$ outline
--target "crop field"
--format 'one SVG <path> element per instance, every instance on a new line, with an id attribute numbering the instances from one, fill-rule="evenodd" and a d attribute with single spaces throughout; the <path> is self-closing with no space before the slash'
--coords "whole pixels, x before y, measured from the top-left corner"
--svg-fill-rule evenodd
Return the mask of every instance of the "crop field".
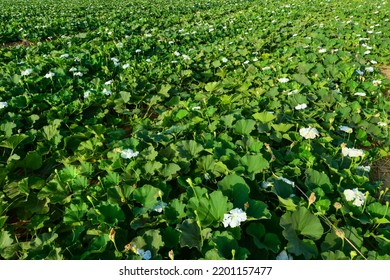
<path id="1" fill-rule="evenodd" d="M 390 63 L 390 4 L 387 0 L 81 0 L 0 0 L 0 259 L 60 259 L 185 260 L 334 259 L 390 259 L 390 182 L 373 177 L 373 167 L 390 154 L 390 108 L 388 71 Z"/>

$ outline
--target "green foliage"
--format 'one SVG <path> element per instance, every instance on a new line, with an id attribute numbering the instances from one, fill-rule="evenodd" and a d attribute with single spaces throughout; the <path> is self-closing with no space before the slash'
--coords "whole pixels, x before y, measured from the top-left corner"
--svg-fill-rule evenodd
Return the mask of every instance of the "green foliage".
<path id="1" fill-rule="evenodd" d="M 295 259 L 389 259 L 389 191 L 381 182 L 372 180 L 369 168 L 375 160 L 389 154 L 390 102 L 385 96 L 390 83 L 380 72 L 380 67 L 389 61 L 388 5 L 379 0 L 365 1 L 310 1 L 280 0 L 268 1 L 265 8 L 256 1 L 237 0 L 185 1 L 122 1 L 85 0 L 81 1 L 0 1 L 0 183 L 0 259 L 144 259 L 142 252 L 150 251 L 152 259 L 273 259 L 284 250 Z M 364 155 L 351 156 L 344 147 L 351 149 Z"/>

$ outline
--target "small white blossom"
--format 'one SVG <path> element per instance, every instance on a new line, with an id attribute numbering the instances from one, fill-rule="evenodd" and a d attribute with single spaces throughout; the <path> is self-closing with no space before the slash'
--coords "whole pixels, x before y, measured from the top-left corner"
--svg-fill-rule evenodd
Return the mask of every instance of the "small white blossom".
<path id="1" fill-rule="evenodd" d="M 377 86 L 381 84 L 383 82 L 380 80 L 373 80 L 372 82 L 374 86 Z"/>
<path id="2" fill-rule="evenodd" d="M 176 51 L 174 53 L 175 56 L 180 56 L 181 55 L 180 52 Z"/>
<path id="3" fill-rule="evenodd" d="M 343 156 L 354 157 L 359 157 L 364 155 L 364 151 L 360 149 L 350 148 L 344 147 L 343 149 L 342 147 L 342 152 Z"/>
<path id="4" fill-rule="evenodd" d="M 370 172 L 371 168 L 370 166 L 357 166 L 357 170 L 360 170 L 366 172 Z"/>
<path id="5" fill-rule="evenodd" d="M 108 80 L 110 81 L 107 81 L 103 84 L 108 85 L 109 85 L 113 83 L 113 80 Z"/>
<path id="6" fill-rule="evenodd" d="M 82 77 L 83 75 L 83 73 L 79 71 L 80 72 L 77 72 L 73 73 L 73 76 L 77 76 Z"/>
<path id="7" fill-rule="evenodd" d="M 89 90 L 83 93 L 85 94 L 83 95 L 84 99 L 88 98 L 89 97 L 91 92 Z"/>
<path id="8" fill-rule="evenodd" d="M 254 58 L 253 61 L 253 62 L 257 62 L 258 60 L 258 58 Z"/>
<path id="9" fill-rule="evenodd" d="M 194 106 L 194 108 L 193 106 L 191 110 L 193 111 L 197 110 L 200 110 L 202 108 L 199 106 Z"/>
<path id="10" fill-rule="evenodd" d="M 298 93 L 298 89 L 294 89 L 296 90 L 293 90 L 287 93 L 287 95 L 292 95 Z"/>
<path id="11" fill-rule="evenodd" d="M 27 76 L 29 75 L 34 71 L 32 69 L 27 69 L 21 72 L 22 77 L 23 76 Z"/>
<path id="12" fill-rule="evenodd" d="M 277 80 L 281 83 L 285 83 L 289 82 L 289 79 L 287 78 L 280 78 Z"/>
<path id="13" fill-rule="evenodd" d="M 364 72 L 358 69 L 357 71 L 356 69 L 356 73 L 361 76 L 365 73 Z"/>
<path id="14" fill-rule="evenodd" d="M 268 66 L 262 68 L 263 71 L 270 70 L 272 68 Z"/>
<path id="15" fill-rule="evenodd" d="M 243 64 L 247 64 L 251 61 L 247 60 L 243 62 L 245 63 Z"/>
<path id="16" fill-rule="evenodd" d="M 261 187 L 264 189 L 268 189 L 266 188 L 271 187 L 274 185 L 272 183 L 267 181 L 263 181 L 261 184 Z"/>
<path id="17" fill-rule="evenodd" d="M 77 68 L 75 67 L 73 67 L 69 69 L 69 72 L 73 72 L 77 71 Z"/>
<path id="18" fill-rule="evenodd" d="M 299 131 L 300 135 L 306 139 L 313 139 L 320 135 L 317 129 L 309 126 L 310 127 L 305 128 L 301 128 Z"/>
<path id="19" fill-rule="evenodd" d="M 62 58 L 68 58 L 69 56 L 70 55 L 66 53 L 64 54 L 63 54 L 59 57 Z"/>
<path id="20" fill-rule="evenodd" d="M 142 51 L 140 49 L 136 49 L 135 51 L 136 53 L 140 53 Z"/>
<path id="21" fill-rule="evenodd" d="M 377 64 L 377 61 L 373 60 L 369 61 L 372 63 L 370 64 Z"/>
<path id="22" fill-rule="evenodd" d="M 184 55 L 183 53 L 182 57 L 184 60 L 188 60 L 191 58 L 187 55 Z"/>
<path id="23" fill-rule="evenodd" d="M 224 227 L 228 227 L 229 226 L 233 228 L 239 226 L 241 222 L 242 222 L 246 221 L 247 217 L 246 213 L 241 209 L 240 208 L 236 208 L 231 210 L 230 211 L 228 214 L 224 214 L 224 218 L 222 224 L 223 222 Z"/>
<path id="24" fill-rule="evenodd" d="M 148 58 L 149 59 L 145 59 L 147 60 L 145 61 L 150 63 L 151 61 L 152 60 Z"/>
<path id="25" fill-rule="evenodd" d="M 162 213 L 163 209 L 167 206 L 167 203 L 160 201 L 152 208 L 152 211 L 159 212 L 157 213 Z"/>
<path id="26" fill-rule="evenodd" d="M 371 67 L 367 67 L 366 66 L 365 71 L 370 72 L 372 72 L 370 73 L 374 72 L 374 68 L 370 66 Z"/>
<path id="27" fill-rule="evenodd" d="M 278 176 L 278 180 L 280 180 L 292 186 L 293 187 L 295 187 L 295 182 L 292 181 L 286 178 L 280 176 L 279 178 Z"/>
<path id="28" fill-rule="evenodd" d="M 152 37 L 152 34 L 148 33 L 144 35 L 146 36 L 145 37 L 149 38 Z"/>
<path id="29" fill-rule="evenodd" d="M 340 126 L 339 128 L 340 130 L 345 132 L 348 133 L 352 133 L 353 131 L 353 129 L 347 126 Z"/>
<path id="30" fill-rule="evenodd" d="M 8 106 L 8 103 L 6 101 L 2 101 L 1 103 L 0 101 L 0 109 L 2 109 Z"/>
<path id="31" fill-rule="evenodd" d="M 366 55 L 372 53 L 368 50 L 363 53 Z"/>
<path id="32" fill-rule="evenodd" d="M 112 91 L 108 90 L 105 88 L 104 88 L 102 92 L 104 92 L 102 93 L 108 96 L 112 94 Z"/>
<path id="33" fill-rule="evenodd" d="M 387 125 L 387 123 L 383 122 L 378 122 L 377 124 L 382 127 L 388 126 Z"/>
<path id="34" fill-rule="evenodd" d="M 324 48 L 321 48 L 317 51 L 320 53 L 325 53 L 328 51 Z"/>
<path id="35" fill-rule="evenodd" d="M 175 64 L 179 62 L 176 60 L 171 61 L 172 64 Z"/>
<path id="36" fill-rule="evenodd" d="M 228 63 L 228 59 L 225 57 L 223 57 L 222 60 L 222 62 L 226 63 L 227 61 Z"/>
<path id="37" fill-rule="evenodd" d="M 130 67 L 130 64 L 125 64 L 121 67 L 124 69 L 128 69 L 126 68 Z"/>
<path id="38" fill-rule="evenodd" d="M 137 254 L 142 257 L 142 258 L 146 260 L 150 260 L 152 256 L 151 253 L 151 251 L 149 250 L 145 251 L 142 249 L 137 249 Z"/>
<path id="39" fill-rule="evenodd" d="M 366 93 L 362 92 L 357 92 L 353 95 L 358 96 L 366 96 Z"/>
<path id="40" fill-rule="evenodd" d="M 125 159 L 128 159 L 138 156 L 139 152 L 138 151 L 134 151 L 131 149 L 125 149 L 121 151 L 121 157 Z"/>
<path id="41" fill-rule="evenodd" d="M 293 260 L 293 258 L 290 254 L 289 256 L 285 250 L 281 251 L 276 257 L 276 260 Z"/>
<path id="42" fill-rule="evenodd" d="M 307 108 L 307 104 L 302 103 L 304 104 L 299 104 L 296 106 L 295 107 L 296 110 L 301 110 Z"/>
<path id="43" fill-rule="evenodd" d="M 49 72 L 43 77 L 47 78 L 51 78 L 55 76 L 55 73 L 51 72 Z"/>
<path id="44" fill-rule="evenodd" d="M 347 189 L 343 191 L 344 195 L 347 201 L 353 201 L 353 205 L 357 206 L 359 207 L 363 205 L 365 200 L 365 195 L 356 188 L 352 190 L 351 189 Z"/>
<path id="45" fill-rule="evenodd" d="M 125 45 L 121 42 L 120 42 L 116 44 L 117 49 L 118 48 L 121 48 Z"/>

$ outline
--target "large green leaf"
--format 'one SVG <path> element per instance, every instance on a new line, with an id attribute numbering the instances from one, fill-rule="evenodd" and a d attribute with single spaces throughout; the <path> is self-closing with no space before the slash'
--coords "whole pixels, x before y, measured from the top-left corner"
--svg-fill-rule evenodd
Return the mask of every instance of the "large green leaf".
<path id="1" fill-rule="evenodd" d="M 269 113 L 271 112 L 259 112 L 252 115 L 254 119 L 259 121 L 263 123 L 267 123 L 270 122 L 276 118 L 275 114 Z"/>
<path id="2" fill-rule="evenodd" d="M 318 187 L 322 189 L 325 193 L 332 193 L 333 191 L 333 186 L 329 179 L 329 178 L 325 173 L 321 173 L 313 169 L 307 169 L 306 172 L 306 178 L 305 185 L 311 190 L 312 190 Z"/>
<path id="3" fill-rule="evenodd" d="M 233 128 L 234 128 L 234 133 L 240 135 L 249 135 L 255 128 L 256 123 L 254 120 L 250 119 L 241 119 L 243 120 L 238 120 L 235 124 Z"/>
<path id="4" fill-rule="evenodd" d="M 269 167 L 269 164 L 267 160 L 260 154 L 255 154 L 257 155 L 246 155 L 241 158 L 241 162 L 246 169 L 248 173 L 252 173 L 255 174 L 259 173 L 263 170 Z"/>
<path id="5" fill-rule="evenodd" d="M 243 178 L 235 174 L 230 174 L 232 175 L 225 176 L 222 180 L 218 182 L 218 189 L 222 191 L 222 193 L 226 196 L 232 201 L 233 201 L 234 207 L 242 208 L 243 209 L 244 208 L 244 204 L 248 202 L 250 189 L 249 187 Z"/>
<path id="6" fill-rule="evenodd" d="M 137 189 L 136 188 L 132 194 L 134 199 L 138 202 L 142 204 L 144 208 L 148 209 L 156 205 L 157 203 L 157 198 L 159 197 L 161 190 L 150 185 L 145 185 Z"/>
<path id="7" fill-rule="evenodd" d="M 232 204 L 228 203 L 228 198 L 223 195 L 221 191 L 214 191 L 207 197 L 203 197 L 199 199 L 199 205 L 197 209 L 193 209 L 197 211 L 202 227 L 206 227 L 213 224 L 216 225 L 223 220 L 225 212 L 226 214 L 231 207 Z"/>
<path id="8" fill-rule="evenodd" d="M 292 212 L 288 212 L 283 215 L 280 220 L 280 226 L 284 228 L 283 232 L 283 236 L 288 240 L 287 249 L 290 253 L 293 253 L 297 255 L 301 255 L 303 254 L 306 259 L 310 259 L 316 257 L 318 254 L 318 250 L 313 240 L 317 240 L 321 238 L 324 232 L 324 230 L 318 217 L 314 215 L 307 209 L 303 207 L 299 207 L 297 211 Z M 304 237 L 303 239 L 300 237 Z"/>
<path id="9" fill-rule="evenodd" d="M 202 240 L 200 230 L 196 222 L 190 219 L 188 219 L 176 227 L 181 232 L 180 239 L 180 243 L 181 247 L 197 248 L 200 252 L 202 245 Z"/>

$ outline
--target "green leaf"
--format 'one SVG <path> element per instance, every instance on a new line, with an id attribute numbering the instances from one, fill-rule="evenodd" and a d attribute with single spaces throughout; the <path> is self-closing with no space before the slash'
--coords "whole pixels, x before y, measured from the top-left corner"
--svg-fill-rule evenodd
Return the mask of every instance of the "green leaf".
<path id="1" fill-rule="evenodd" d="M 238 120 L 235 124 L 233 128 L 234 129 L 234 133 L 240 135 L 249 135 L 255 128 L 256 123 L 254 120 L 250 119 L 241 119 L 243 120 Z"/>
<path id="2" fill-rule="evenodd" d="M 293 77 L 296 81 L 306 86 L 310 86 L 311 85 L 311 81 L 303 74 L 294 74 Z"/>
<path id="3" fill-rule="evenodd" d="M 145 185 L 141 187 L 134 190 L 132 195 L 135 200 L 143 205 L 144 208 L 149 209 L 153 207 L 157 204 L 157 199 L 161 190 L 150 185 Z"/>
<path id="4" fill-rule="evenodd" d="M 199 206 L 196 210 L 199 218 L 203 227 L 206 227 L 210 225 L 219 225 L 217 224 L 223 220 L 224 214 L 228 212 L 231 207 L 231 203 L 228 203 L 228 198 L 223 195 L 221 191 L 215 191 L 210 194 L 208 198 L 204 197 L 199 199 Z"/>
<path id="5" fill-rule="evenodd" d="M 317 240 L 321 238 L 324 232 L 324 230 L 318 217 L 314 215 L 307 209 L 303 207 L 299 207 L 297 211 L 292 212 L 288 212 L 283 215 L 280 220 L 280 226 L 284 228 L 283 232 L 283 236 L 288 240 L 287 249 L 290 252 L 295 254 L 299 256 L 303 254 L 306 259 L 310 259 L 315 257 L 319 254 L 316 246 L 313 240 Z M 306 237 L 302 240 L 300 236 Z M 310 238 L 311 240 L 307 239 L 306 238 Z"/>
<path id="6" fill-rule="evenodd" d="M 165 177 L 167 181 L 172 179 L 172 176 L 176 175 L 179 170 L 180 172 L 180 166 L 175 163 L 167 163 L 169 164 L 164 164 L 164 166 L 161 172 L 161 174 Z"/>
<path id="7" fill-rule="evenodd" d="M 250 189 L 249 187 L 243 178 L 235 174 L 230 174 L 232 175 L 225 176 L 222 180 L 218 182 L 218 189 L 233 202 L 235 208 L 244 208 L 244 204 L 248 202 Z"/>
<path id="8" fill-rule="evenodd" d="M 99 221 L 107 223 L 110 226 L 114 226 L 118 224 L 119 223 L 124 221 L 125 217 L 124 213 L 120 207 L 117 203 L 103 202 L 97 206 L 96 205 L 97 212 L 102 215 L 99 215 Z"/>
<path id="9" fill-rule="evenodd" d="M 0 255 L 4 249 L 13 244 L 14 241 L 13 240 L 11 237 L 11 236 L 8 231 L 6 231 L 2 230 L 1 232 L 0 230 Z"/>
<path id="10" fill-rule="evenodd" d="M 34 151 L 29 151 L 23 161 L 23 165 L 26 169 L 27 168 L 34 170 L 41 168 L 42 164 L 42 157 L 38 152 Z"/>
<path id="11" fill-rule="evenodd" d="M 243 166 L 245 166 L 246 169 L 248 173 L 252 173 L 255 174 L 259 173 L 263 170 L 268 168 L 269 166 L 269 164 L 267 160 L 263 158 L 264 157 L 260 154 L 255 154 L 257 155 L 246 155 L 241 158 L 241 162 Z"/>
<path id="12" fill-rule="evenodd" d="M 86 214 L 88 210 L 88 205 L 84 202 L 82 202 L 78 204 L 70 204 L 70 206 L 65 209 L 64 217 L 63 218 L 64 224 L 69 224 L 73 226 L 78 226 L 82 224 L 83 222 L 83 218 Z"/>
<path id="13" fill-rule="evenodd" d="M 246 212 L 248 215 L 257 219 L 269 219 L 271 218 L 271 214 L 268 208 L 267 204 L 262 201 L 258 200 L 249 199 L 247 202 L 247 203 L 249 206 Z"/>
<path id="14" fill-rule="evenodd" d="M 390 218 L 390 212 L 389 207 L 385 206 L 378 202 L 374 202 L 367 206 L 367 211 L 370 215 L 371 217 L 382 218 L 387 217 L 389 220 Z"/>
<path id="15" fill-rule="evenodd" d="M 270 125 L 277 131 L 280 132 L 285 133 L 291 129 L 291 128 L 295 126 L 292 124 L 287 124 L 282 123 L 278 124 L 274 124 Z"/>
<path id="16" fill-rule="evenodd" d="M 188 111 L 184 109 L 180 109 L 174 116 L 174 121 L 178 121 L 182 119 L 187 116 L 189 112 Z"/>
<path id="17" fill-rule="evenodd" d="M 202 151 L 203 150 L 203 146 L 195 141 L 193 140 L 185 140 L 181 141 L 178 141 L 176 145 L 181 156 L 184 158 L 190 159 L 190 160 L 196 157 L 198 153 Z"/>
<path id="18" fill-rule="evenodd" d="M 308 190 L 312 190 L 318 187 L 322 189 L 325 193 L 332 193 L 333 191 L 333 186 L 329 179 L 329 178 L 325 173 L 321 173 L 313 169 L 307 169 L 306 172 L 306 176 L 305 185 L 310 189 Z"/>
<path id="19" fill-rule="evenodd" d="M 195 221 L 191 220 L 192 219 L 187 219 L 181 224 L 177 226 L 177 229 L 181 232 L 180 239 L 180 243 L 181 247 L 197 248 L 200 252 L 202 248 L 202 241 L 199 227 L 198 226 Z"/>
<path id="20" fill-rule="evenodd" d="M 159 230 L 151 229 L 153 230 L 149 230 L 144 233 L 143 238 L 147 244 L 146 247 L 152 251 L 152 256 L 156 255 L 160 248 L 164 246 L 164 241 L 163 243 L 162 237 Z"/>
<path id="21" fill-rule="evenodd" d="M 28 138 L 28 136 L 24 134 L 17 134 L 19 135 L 14 135 L 5 140 L 0 143 L 0 147 L 3 147 L 8 148 L 13 150 L 23 141 Z"/>
<path id="22" fill-rule="evenodd" d="M 206 91 L 211 92 L 212 92 L 218 87 L 219 83 L 217 82 L 209 82 L 211 83 L 207 83 L 205 86 Z"/>
<path id="23" fill-rule="evenodd" d="M 259 112 L 252 115 L 254 119 L 259 121 L 263 123 L 267 123 L 270 122 L 276 118 L 277 117 L 273 114 L 265 111 L 266 112 Z"/>

